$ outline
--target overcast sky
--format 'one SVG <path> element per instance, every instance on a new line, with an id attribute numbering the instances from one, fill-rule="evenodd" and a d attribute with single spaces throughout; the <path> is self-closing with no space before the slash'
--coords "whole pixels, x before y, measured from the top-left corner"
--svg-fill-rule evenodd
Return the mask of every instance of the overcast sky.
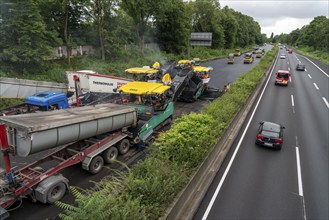
<path id="1" fill-rule="evenodd" d="M 276 35 L 283 33 L 289 34 L 292 31 L 298 28 L 302 28 L 304 25 L 308 25 L 315 17 L 323 15 L 327 17 L 329 16 L 329 0 L 315 0 L 311 1 L 307 0 L 282 0 L 278 1 L 270 0 L 244 0 L 246 1 L 238 0 L 219 0 L 220 4 L 222 8 L 227 5 L 228 7 L 240 12 L 251 17 L 260 24 L 261 28 L 261 32 L 266 34 L 269 38 L 272 32 Z"/>

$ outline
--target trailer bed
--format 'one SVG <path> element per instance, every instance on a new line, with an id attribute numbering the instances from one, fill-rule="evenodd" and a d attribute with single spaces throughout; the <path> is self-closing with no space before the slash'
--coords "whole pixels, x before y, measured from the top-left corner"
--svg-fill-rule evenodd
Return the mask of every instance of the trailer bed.
<path id="1" fill-rule="evenodd" d="M 85 122 L 118 115 L 135 112 L 137 110 L 135 108 L 111 103 L 101 104 L 93 106 L 88 106 L 61 110 L 48 112 L 42 112 L 27 114 L 16 115 L 6 116 L 0 117 L 0 123 L 3 123 L 10 127 L 25 131 L 25 133 L 29 133 L 41 131 L 73 124 Z"/>

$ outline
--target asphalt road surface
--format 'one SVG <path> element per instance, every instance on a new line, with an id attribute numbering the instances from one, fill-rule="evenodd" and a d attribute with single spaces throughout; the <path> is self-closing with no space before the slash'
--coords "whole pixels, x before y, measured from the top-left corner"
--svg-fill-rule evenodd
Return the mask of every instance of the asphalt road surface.
<path id="1" fill-rule="evenodd" d="M 202 64 L 204 66 L 211 66 L 215 69 L 210 74 L 211 79 L 210 82 L 210 86 L 216 88 L 223 89 L 225 84 L 233 82 L 237 77 L 253 68 L 258 63 L 260 59 L 256 58 L 253 64 L 243 64 L 243 54 L 239 57 L 235 57 L 235 64 L 227 64 L 227 59 L 222 59 L 210 61 Z M 58 219 L 57 215 L 62 211 L 54 205 L 43 204 L 38 202 L 34 203 L 28 199 L 24 199 L 19 208 L 10 212 L 10 219 L 23 219 L 27 220 L 48 219 Z M 94 185 L 89 181 L 93 181 L 97 182 L 105 176 L 110 174 L 108 169 L 104 169 L 99 173 L 95 175 L 92 175 L 81 169 L 81 165 L 80 164 L 67 168 L 61 173 L 70 180 L 70 185 L 82 188 L 88 188 Z M 199 112 L 203 106 L 207 105 L 209 101 L 204 101 L 198 100 L 193 103 L 175 102 L 175 109 L 174 118 L 176 118 L 183 114 L 187 114 L 191 112 Z M 27 158 L 17 160 L 16 158 L 12 158 L 13 166 L 22 166 L 40 157 L 46 153 L 43 152 L 38 154 L 32 155 Z M 133 151 L 125 155 L 126 159 L 130 157 L 129 163 L 133 163 L 141 157 L 135 155 Z M 73 203 L 74 199 L 70 194 L 66 194 L 61 201 L 68 203 Z M 268 50 L 272 47 L 269 45 L 264 49 Z"/>
<path id="2" fill-rule="evenodd" d="M 329 176 L 328 163 L 328 138 L 329 130 L 328 77 L 328 66 L 318 61 L 309 59 L 297 54 L 288 54 L 283 48 L 279 52 L 287 55 L 287 59 L 278 59 L 273 71 L 264 90 L 246 122 L 219 171 L 193 219 L 312 219 L 328 219 L 328 182 Z M 284 139 L 282 150 L 276 150 L 254 145 L 259 122 L 264 120 L 279 123 L 285 126 Z M 274 86 L 275 73 L 278 69 L 291 71 L 291 79 L 288 87 Z M 300 62 L 306 65 L 306 71 L 296 71 L 295 66 Z"/>

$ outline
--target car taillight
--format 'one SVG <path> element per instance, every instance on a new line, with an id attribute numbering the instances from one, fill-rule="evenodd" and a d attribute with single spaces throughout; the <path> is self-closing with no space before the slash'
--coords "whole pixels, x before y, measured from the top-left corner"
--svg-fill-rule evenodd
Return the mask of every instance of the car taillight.
<path id="1" fill-rule="evenodd" d="M 282 143 L 282 139 L 280 138 L 278 139 L 276 139 L 275 142 L 278 143 Z"/>
<path id="2" fill-rule="evenodd" d="M 259 139 L 263 139 L 264 137 L 262 135 L 258 134 L 257 137 Z"/>

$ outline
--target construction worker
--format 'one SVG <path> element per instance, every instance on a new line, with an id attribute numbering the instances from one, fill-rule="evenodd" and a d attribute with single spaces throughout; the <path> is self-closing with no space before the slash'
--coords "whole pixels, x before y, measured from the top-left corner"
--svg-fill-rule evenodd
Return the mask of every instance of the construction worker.
<path id="1" fill-rule="evenodd" d="M 226 83 L 228 84 L 224 85 L 224 92 L 229 92 L 230 90 L 230 83 Z"/>
<path id="2" fill-rule="evenodd" d="M 202 76 L 203 79 L 209 78 L 209 76 L 208 72 L 205 71 Z"/>
<path id="3" fill-rule="evenodd" d="M 165 85 L 166 85 L 170 84 L 172 80 L 171 81 L 171 77 L 169 73 L 167 73 L 163 76 L 162 81 Z"/>
<path id="4" fill-rule="evenodd" d="M 160 69 L 160 63 L 156 61 L 153 65 L 152 67 L 155 69 Z"/>

